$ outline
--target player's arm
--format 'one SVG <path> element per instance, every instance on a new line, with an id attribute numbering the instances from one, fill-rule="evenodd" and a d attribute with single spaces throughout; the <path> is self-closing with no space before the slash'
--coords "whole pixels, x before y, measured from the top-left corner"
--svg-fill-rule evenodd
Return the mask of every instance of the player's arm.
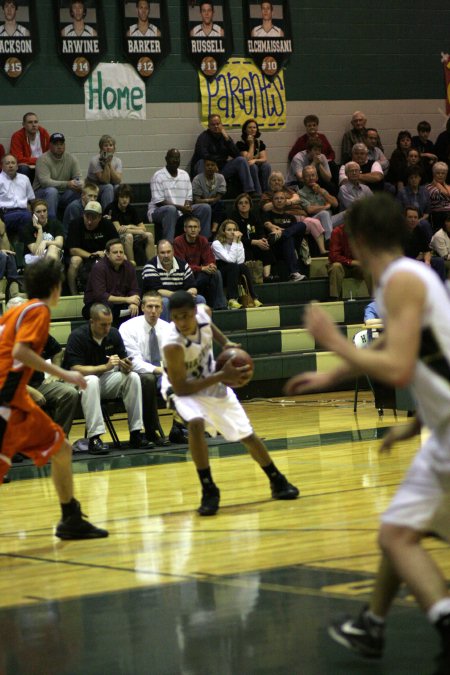
<path id="1" fill-rule="evenodd" d="M 224 349 L 228 347 L 240 347 L 241 345 L 240 343 L 236 343 L 232 341 L 230 341 L 214 323 L 211 323 L 212 332 L 214 341 L 216 342 Z M 209 306 L 206 311 L 211 315 L 211 311 Z"/>
<path id="2" fill-rule="evenodd" d="M 232 386 L 236 385 L 248 380 L 247 372 L 249 368 L 248 366 L 234 367 L 231 362 L 231 359 L 225 363 L 223 369 L 200 379 L 194 379 L 188 380 L 184 359 L 184 351 L 179 345 L 169 344 L 164 347 L 164 361 L 167 372 L 168 378 L 176 395 L 183 396 L 195 394 L 211 386 L 219 383 L 225 381 Z"/>
<path id="3" fill-rule="evenodd" d="M 401 441 L 407 440 L 419 434 L 422 426 L 420 419 L 416 417 L 407 423 L 390 428 L 382 440 L 379 450 L 379 452 L 389 452 L 393 445 Z"/>
<path id="4" fill-rule="evenodd" d="M 87 385 L 85 380 L 80 373 L 68 371 L 50 362 L 48 362 L 32 350 L 28 343 L 18 342 L 14 346 L 12 352 L 13 358 L 18 360 L 25 365 L 36 370 L 47 373 L 79 387 L 85 389 Z"/>
<path id="5" fill-rule="evenodd" d="M 408 385 L 414 373 L 420 340 L 422 317 L 425 300 L 425 286 L 417 276 L 408 272 L 399 272 L 388 282 L 385 293 L 386 318 L 384 340 L 380 349 L 358 349 L 343 336 L 329 317 L 316 305 L 309 305 L 306 314 L 306 327 L 324 348 L 331 350 L 343 358 L 346 363 L 360 371 L 393 387 L 402 387 Z"/>

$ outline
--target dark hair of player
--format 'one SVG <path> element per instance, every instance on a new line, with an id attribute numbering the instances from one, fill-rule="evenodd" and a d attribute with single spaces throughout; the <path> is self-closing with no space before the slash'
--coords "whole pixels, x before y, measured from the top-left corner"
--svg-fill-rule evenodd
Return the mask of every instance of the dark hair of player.
<path id="1" fill-rule="evenodd" d="M 185 291 L 179 290 L 181 291 L 176 291 L 170 296 L 169 301 L 169 311 L 176 309 L 187 308 L 191 309 L 195 308 L 196 304 L 195 298 L 192 294 Z"/>
<path id="2" fill-rule="evenodd" d="M 43 258 L 26 267 L 24 275 L 24 281 L 27 294 L 30 299 L 33 298 L 44 299 L 49 297 L 54 289 L 62 283 L 63 279 L 63 268 L 61 264 L 58 260 Z"/>
<path id="3" fill-rule="evenodd" d="M 361 241 L 363 245 L 377 251 L 392 251 L 403 247 L 408 235 L 408 229 L 400 206 L 391 195 L 381 193 L 376 195 L 359 200 L 347 211 L 346 226 L 346 231 L 357 243 Z"/>

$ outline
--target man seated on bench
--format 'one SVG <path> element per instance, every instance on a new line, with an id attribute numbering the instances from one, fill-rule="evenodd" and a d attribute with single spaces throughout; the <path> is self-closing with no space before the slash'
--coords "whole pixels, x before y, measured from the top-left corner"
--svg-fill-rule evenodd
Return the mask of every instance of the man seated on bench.
<path id="1" fill-rule="evenodd" d="M 87 427 L 87 436 L 89 440 L 88 453 L 95 455 L 108 454 L 109 449 L 100 436 L 106 432 L 101 407 L 101 399 L 123 398 L 123 402 L 128 415 L 131 448 L 149 448 L 154 446 L 141 436 L 142 423 L 142 394 L 139 376 L 132 371 L 132 362 L 128 357 L 119 331 L 112 326 L 112 314 L 110 308 L 100 303 L 95 303 L 90 310 L 90 319 L 88 323 L 75 329 L 69 336 L 64 357 L 64 367 L 68 370 L 74 370 L 85 376 L 87 387 L 81 392 L 81 403 Z"/>

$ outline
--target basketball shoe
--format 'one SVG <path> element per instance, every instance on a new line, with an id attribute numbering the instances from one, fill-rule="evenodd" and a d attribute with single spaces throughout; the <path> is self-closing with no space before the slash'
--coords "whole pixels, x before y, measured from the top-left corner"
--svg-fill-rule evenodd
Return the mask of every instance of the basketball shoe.
<path id="1" fill-rule="evenodd" d="M 352 650 L 362 656 L 370 658 L 381 658 L 384 647 L 384 625 L 374 621 L 367 615 L 368 607 L 365 606 L 357 618 L 346 617 L 342 620 L 334 622 L 329 626 L 328 631 L 331 638 L 348 649 Z"/>
<path id="2" fill-rule="evenodd" d="M 55 535 L 61 539 L 66 540 L 77 540 L 103 538 L 108 537 L 108 531 L 95 526 L 85 519 L 85 514 L 82 513 L 80 503 L 74 499 L 72 501 L 73 505 L 71 513 L 61 519 L 56 528 Z"/>
<path id="3" fill-rule="evenodd" d="M 211 516 L 216 514 L 219 508 L 220 498 L 220 491 L 215 485 L 207 490 L 203 490 L 202 496 L 201 503 L 198 509 L 199 515 L 204 516 Z"/>
<path id="4" fill-rule="evenodd" d="M 289 500 L 296 499 L 299 495 L 299 490 L 294 486 L 288 482 L 287 478 L 283 474 L 279 478 L 271 480 L 271 490 L 273 499 L 285 500 Z"/>

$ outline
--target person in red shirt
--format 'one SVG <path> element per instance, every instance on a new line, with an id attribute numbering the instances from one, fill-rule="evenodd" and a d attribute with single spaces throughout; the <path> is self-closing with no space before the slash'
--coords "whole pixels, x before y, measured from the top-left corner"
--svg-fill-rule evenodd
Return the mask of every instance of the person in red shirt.
<path id="1" fill-rule="evenodd" d="M 22 128 L 12 134 L 10 145 L 10 153 L 16 157 L 19 167 L 18 171 L 28 176 L 31 182 L 33 182 L 35 171 L 35 165 L 38 158 L 49 149 L 49 134 L 45 128 L 39 126 L 39 121 L 37 115 L 32 112 L 27 112 L 23 117 Z"/>
<path id="2" fill-rule="evenodd" d="M 216 265 L 216 260 L 208 239 L 200 234 L 201 225 L 199 219 L 195 217 L 186 217 L 184 225 L 184 234 L 175 238 L 173 243 L 175 256 L 187 262 L 194 273 L 197 289 L 205 298 L 209 306 L 215 309 L 227 309 L 227 301 L 224 294 L 222 276 Z"/>
<path id="3" fill-rule="evenodd" d="M 342 296 L 342 289 L 343 279 L 347 277 L 351 277 L 359 279 L 363 279 L 366 283 L 370 296 L 372 296 L 372 279 L 370 273 L 366 270 L 362 268 L 360 262 L 354 257 L 345 228 L 345 223 L 333 229 L 330 240 L 328 272 L 329 278 L 329 294 L 332 299 L 340 299 Z"/>
<path id="4" fill-rule="evenodd" d="M 73 497 L 72 450 L 61 427 L 51 420 L 31 398 L 26 388 L 34 370 L 46 372 L 82 388 L 86 388 L 86 381 L 79 373 L 67 371 L 51 363 L 46 362 L 40 355 L 48 338 L 50 319 L 50 308 L 58 303 L 61 291 L 63 268 L 58 260 L 44 258 L 27 267 L 25 274 L 25 283 L 28 295 L 31 299 L 27 302 L 6 312 L 0 319 L 0 485 L 9 469 L 14 455 L 19 452 L 32 459 L 37 466 L 43 466 L 50 459 L 52 463 L 52 478 L 61 504 L 62 516 L 55 533 L 60 539 L 87 539 L 107 537 L 108 532 L 93 525 L 82 516 L 80 503 Z"/>
<path id="5" fill-rule="evenodd" d="M 303 121 L 306 131 L 306 133 L 299 137 L 291 149 L 288 156 L 290 162 L 296 154 L 306 149 L 306 147 L 308 140 L 320 140 L 322 144 L 322 151 L 329 162 L 335 160 L 335 153 L 326 136 L 318 132 L 319 122 L 319 118 L 315 115 L 307 115 Z"/>

